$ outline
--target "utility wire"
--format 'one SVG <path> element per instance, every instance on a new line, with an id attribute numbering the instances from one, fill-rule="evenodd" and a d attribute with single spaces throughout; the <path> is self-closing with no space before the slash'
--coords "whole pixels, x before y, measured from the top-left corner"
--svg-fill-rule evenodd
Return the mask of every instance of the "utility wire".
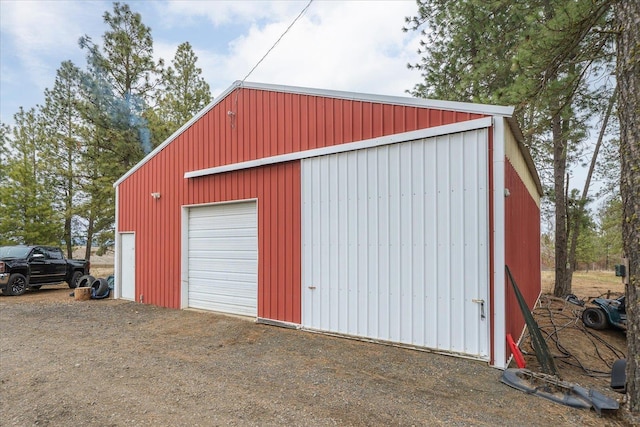
<path id="1" fill-rule="evenodd" d="M 270 53 L 296 22 L 300 18 L 301 18 L 310 6 L 313 0 L 309 0 L 307 4 L 298 15 L 286 29 L 283 33 L 265 54 L 255 65 L 243 79 L 242 78 L 241 84 L 245 82 L 245 81 L 260 64 Z"/>

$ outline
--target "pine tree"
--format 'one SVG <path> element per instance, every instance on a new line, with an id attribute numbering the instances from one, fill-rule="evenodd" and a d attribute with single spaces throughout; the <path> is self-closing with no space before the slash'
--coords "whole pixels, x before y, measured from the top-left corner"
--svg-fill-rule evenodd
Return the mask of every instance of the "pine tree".
<path id="1" fill-rule="evenodd" d="M 104 71 L 113 87 L 114 91 L 120 98 L 125 99 L 129 97 L 145 100 L 152 96 L 161 63 L 156 64 L 153 58 L 153 41 L 150 28 L 143 24 L 141 15 L 132 11 L 128 5 L 115 2 L 113 6 L 113 13 L 105 12 L 103 16 L 104 21 L 110 28 L 103 36 L 103 55 L 97 58 L 98 64 Z"/>
<path id="2" fill-rule="evenodd" d="M 580 155 L 586 135 L 586 124 L 607 87 L 593 89 L 587 77 L 602 73 L 612 63 L 611 32 L 600 30 L 611 27 L 611 2 L 545 0 L 523 2 L 471 0 L 464 2 L 449 2 L 445 0 L 425 0 L 420 2 L 418 16 L 407 19 L 408 30 L 417 30 L 424 25 L 421 62 L 409 66 L 421 71 L 424 81 L 415 86 L 412 92 L 415 96 L 434 97 L 454 100 L 515 105 L 517 118 L 543 178 L 547 194 L 553 201 L 555 220 L 556 295 L 565 295 L 571 291 L 571 271 L 568 267 L 568 242 L 571 226 L 567 209 L 569 184 L 566 178 L 568 167 Z"/>
<path id="3" fill-rule="evenodd" d="M 9 156 L 8 149 L 9 140 L 9 136 L 11 129 L 9 125 L 0 122 L 0 187 L 6 178 L 6 163 Z M 0 200 L 0 207 L 1 205 L 2 202 Z"/>
<path id="4" fill-rule="evenodd" d="M 2 211 L 9 214 L 0 216 L 0 234 L 5 243 L 22 244 L 58 244 L 63 235 L 60 218 L 53 208 L 55 196 L 51 189 L 51 175 L 48 170 L 48 159 L 44 155 L 43 145 L 44 138 L 41 119 L 35 109 L 25 111 L 21 108 L 14 116 L 13 134 L 10 143 L 12 157 L 6 160 L 6 177 L 0 183 L 0 198 L 2 205 Z"/>
<path id="5" fill-rule="evenodd" d="M 87 70 L 83 74 L 83 100 L 80 109 L 83 118 L 87 125 L 83 137 L 87 147 L 83 159 L 85 170 L 90 171 L 85 189 L 88 197 L 83 209 L 87 217 L 87 239 L 86 258 L 90 257 L 92 241 L 96 238 L 104 250 L 104 244 L 113 240 L 115 213 L 115 194 L 112 184 L 151 150 L 150 133 L 144 115 L 152 101 L 163 61 L 156 63 L 153 58 L 153 42 L 150 28 L 144 25 L 140 14 L 132 11 L 127 4 L 113 3 L 113 13 L 105 12 L 103 18 L 109 28 L 103 36 L 103 45 L 102 49 L 87 36 L 80 40 L 81 47 L 87 50 Z"/>
<path id="6" fill-rule="evenodd" d="M 188 41 L 179 45 L 172 63 L 163 73 L 163 90 L 158 97 L 157 107 L 153 110 L 148 110 L 148 117 L 152 133 L 153 146 L 157 146 L 207 105 L 211 102 L 210 86 L 202 77 L 202 69 L 196 66 L 198 59 Z"/>
<path id="7" fill-rule="evenodd" d="M 628 348 L 627 369 L 627 384 L 629 399 L 629 406 L 632 412 L 640 413 L 640 120 L 638 116 L 640 109 L 640 36 L 637 25 L 640 21 L 640 1 L 617 1 L 615 11 L 615 15 L 618 32 L 617 43 L 617 60 L 616 75 L 620 90 L 618 113 L 620 125 L 621 190 L 623 212 L 622 233 L 624 253 L 629 262 L 628 283 L 626 290 L 626 306 L 628 322 L 627 339 Z"/>
<path id="8" fill-rule="evenodd" d="M 56 194 L 54 206 L 64 218 L 64 240 L 66 245 L 67 257 L 71 258 L 73 250 L 73 220 L 79 213 L 77 206 L 82 196 L 79 184 L 82 177 L 81 164 L 81 151 L 83 144 L 81 137 L 83 122 L 78 106 L 80 99 L 81 74 L 79 69 L 69 61 L 62 63 L 57 72 L 55 82 L 52 90 L 45 90 L 45 104 L 42 110 L 45 124 L 48 151 L 47 156 L 50 160 L 48 167 L 52 177 L 53 185 L 52 189 Z"/>

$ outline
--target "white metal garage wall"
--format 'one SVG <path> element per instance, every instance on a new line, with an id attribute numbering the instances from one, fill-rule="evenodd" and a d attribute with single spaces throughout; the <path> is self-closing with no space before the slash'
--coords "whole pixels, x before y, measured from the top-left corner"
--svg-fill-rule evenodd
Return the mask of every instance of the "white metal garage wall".
<path id="1" fill-rule="evenodd" d="M 188 215 L 188 291 L 188 307 L 218 311 L 242 315 L 257 316 L 257 269 L 258 263 L 257 216 L 256 201 L 251 202 L 231 203 L 189 208 Z"/>
<path id="2" fill-rule="evenodd" d="M 487 128 L 472 131 L 302 160 L 302 198 L 303 292 L 302 321 L 304 327 L 425 347 L 487 359 L 489 354 L 488 327 L 489 256 L 488 251 L 488 179 Z"/>

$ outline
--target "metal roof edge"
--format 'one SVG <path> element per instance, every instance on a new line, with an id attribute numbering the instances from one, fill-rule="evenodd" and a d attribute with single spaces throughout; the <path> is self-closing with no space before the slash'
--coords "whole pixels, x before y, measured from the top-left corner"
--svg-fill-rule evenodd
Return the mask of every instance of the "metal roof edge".
<path id="1" fill-rule="evenodd" d="M 488 104 L 471 103 L 454 101 L 449 101 L 421 98 L 406 97 L 386 95 L 379 95 L 355 92 L 312 88 L 263 83 L 249 82 L 235 82 L 244 88 L 289 93 L 345 99 L 349 100 L 401 105 L 448 110 L 491 115 L 511 117 L 514 111 L 514 106 L 500 106 Z"/>

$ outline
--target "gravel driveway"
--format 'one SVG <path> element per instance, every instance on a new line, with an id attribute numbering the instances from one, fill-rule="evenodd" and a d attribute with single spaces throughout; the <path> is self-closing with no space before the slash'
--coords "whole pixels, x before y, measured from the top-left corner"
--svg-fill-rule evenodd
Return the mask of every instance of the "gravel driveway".
<path id="1" fill-rule="evenodd" d="M 592 411 L 573 409 L 516 391 L 499 382 L 501 372 L 475 361 L 258 324 L 248 320 L 209 313 L 166 309 L 129 302 L 110 300 L 73 301 L 65 287 L 30 292 L 20 297 L 0 297 L 0 377 L 1 425 L 104 426 L 329 425 L 626 425 L 619 415 L 599 417 Z"/>

